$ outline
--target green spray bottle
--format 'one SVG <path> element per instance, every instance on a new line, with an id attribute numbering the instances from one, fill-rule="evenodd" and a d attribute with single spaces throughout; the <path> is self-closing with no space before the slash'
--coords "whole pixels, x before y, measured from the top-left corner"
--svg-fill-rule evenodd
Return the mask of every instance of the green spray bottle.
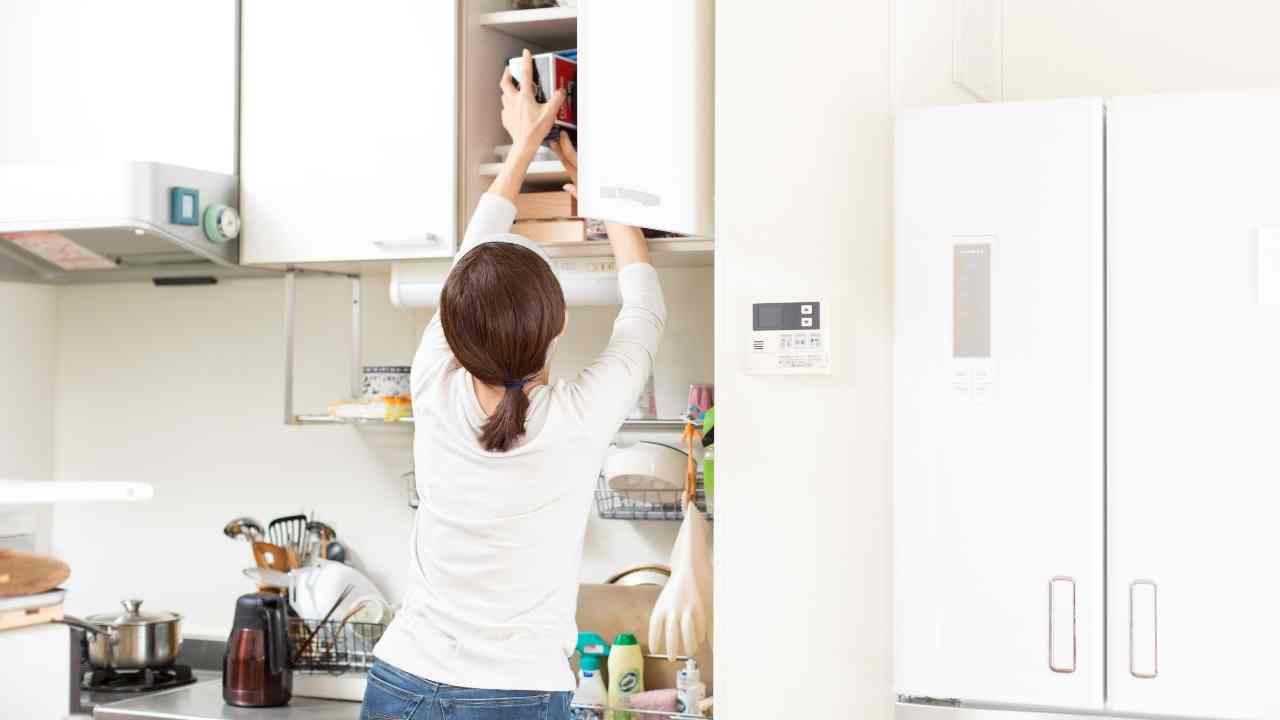
<path id="1" fill-rule="evenodd" d="M 572 699 L 574 720 L 603 720 L 604 715 L 603 707 L 607 705 L 608 699 L 607 689 L 603 677 L 602 667 L 603 659 L 609 655 L 610 647 L 597 633 L 579 632 L 577 650 L 580 656 L 579 662 L 578 685 Z"/>

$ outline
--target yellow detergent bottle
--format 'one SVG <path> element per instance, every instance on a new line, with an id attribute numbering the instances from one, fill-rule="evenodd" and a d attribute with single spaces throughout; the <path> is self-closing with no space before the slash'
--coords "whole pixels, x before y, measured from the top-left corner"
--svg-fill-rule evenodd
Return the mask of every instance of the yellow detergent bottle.
<path id="1" fill-rule="evenodd" d="M 608 667 L 609 672 L 608 701 L 609 708 L 624 708 L 628 697 L 644 691 L 643 673 L 644 669 L 644 658 L 635 636 L 629 633 L 622 633 L 617 636 L 609 654 Z M 606 715 L 607 720 L 637 720 L 637 716 L 633 713 L 610 710 Z"/>

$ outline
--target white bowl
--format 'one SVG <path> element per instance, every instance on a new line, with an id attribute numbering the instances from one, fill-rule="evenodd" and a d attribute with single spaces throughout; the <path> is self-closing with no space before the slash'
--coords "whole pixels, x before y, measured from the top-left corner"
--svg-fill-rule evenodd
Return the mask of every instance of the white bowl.
<path id="1" fill-rule="evenodd" d="M 684 488 L 687 468 L 688 456 L 685 451 L 663 444 L 648 442 L 639 442 L 631 445 L 616 445 L 611 447 L 604 464 L 604 476 L 608 487 L 633 500 L 653 502 L 658 499 L 641 491 L 659 490 L 664 491 L 678 491 Z"/>
<path id="2" fill-rule="evenodd" d="M 347 585 L 355 586 L 353 591 L 336 610 L 329 620 L 338 622 L 357 601 L 371 597 L 381 601 L 385 605 L 385 598 L 372 582 L 357 570 L 343 563 L 321 559 L 313 564 L 293 571 L 295 594 L 294 607 L 302 618 L 310 620 L 321 620 L 337 600 Z"/>

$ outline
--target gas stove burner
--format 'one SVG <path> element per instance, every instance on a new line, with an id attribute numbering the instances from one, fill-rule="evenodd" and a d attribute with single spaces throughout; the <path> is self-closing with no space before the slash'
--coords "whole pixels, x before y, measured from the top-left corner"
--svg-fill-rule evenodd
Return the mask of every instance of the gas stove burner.
<path id="1" fill-rule="evenodd" d="M 196 681 L 191 668 L 185 665 L 175 665 L 162 668 L 135 670 L 131 671 L 95 670 L 82 678 L 82 689 L 91 691 L 128 693 L 129 692 L 147 692 L 190 684 Z"/>

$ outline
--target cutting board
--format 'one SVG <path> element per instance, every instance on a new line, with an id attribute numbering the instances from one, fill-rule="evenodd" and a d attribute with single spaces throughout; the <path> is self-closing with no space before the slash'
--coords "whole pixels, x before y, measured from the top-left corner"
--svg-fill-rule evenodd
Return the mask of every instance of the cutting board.
<path id="1" fill-rule="evenodd" d="M 39 594 L 54 589 L 66 581 L 70 574 L 69 566 L 54 557 L 14 550 L 0 549 L 0 598 Z"/>

